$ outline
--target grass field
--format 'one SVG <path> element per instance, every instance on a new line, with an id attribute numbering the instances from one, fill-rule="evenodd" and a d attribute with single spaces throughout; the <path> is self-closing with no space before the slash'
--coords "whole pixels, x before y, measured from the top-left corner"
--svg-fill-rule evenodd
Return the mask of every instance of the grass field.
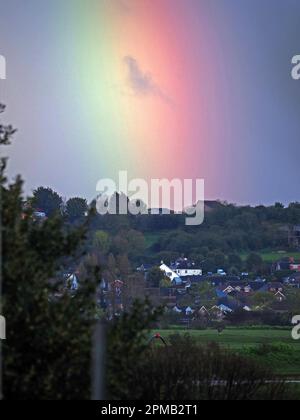
<path id="1" fill-rule="evenodd" d="M 224 330 L 220 336 L 216 330 L 204 330 L 206 331 L 177 329 L 169 330 L 161 330 L 160 334 L 167 339 L 171 335 L 179 333 L 183 334 L 187 333 L 196 338 L 199 342 L 204 343 L 215 342 L 227 348 L 254 358 L 260 362 L 270 367 L 276 374 L 300 378 L 300 341 L 293 340 L 291 336 L 291 329 L 260 329 L 250 329 L 231 328 Z"/>
<path id="2" fill-rule="evenodd" d="M 278 251 L 260 251 L 262 252 L 258 252 L 258 253 L 266 263 L 271 263 L 275 262 L 285 257 L 292 257 L 296 259 L 294 260 L 300 259 L 300 252 L 296 252 Z M 250 253 L 241 253 L 240 256 L 243 260 L 246 260 L 249 254 Z"/>

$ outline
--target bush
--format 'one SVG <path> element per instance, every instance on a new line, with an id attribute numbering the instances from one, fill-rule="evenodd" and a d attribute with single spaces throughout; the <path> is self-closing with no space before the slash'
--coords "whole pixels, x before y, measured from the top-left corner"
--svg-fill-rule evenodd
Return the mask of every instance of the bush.
<path id="1" fill-rule="evenodd" d="M 127 376 L 126 393 L 124 388 L 119 388 L 120 393 L 111 393 L 108 397 L 114 399 L 169 400 L 232 400 L 279 399 L 283 394 L 284 384 L 276 382 L 271 373 L 251 359 L 223 350 L 217 344 L 200 345 L 190 337 L 191 336 L 172 336 L 168 345 L 164 346 L 152 344 L 146 348 L 135 357 L 126 368 L 131 374 Z M 115 366 L 113 378 L 120 370 Z"/>

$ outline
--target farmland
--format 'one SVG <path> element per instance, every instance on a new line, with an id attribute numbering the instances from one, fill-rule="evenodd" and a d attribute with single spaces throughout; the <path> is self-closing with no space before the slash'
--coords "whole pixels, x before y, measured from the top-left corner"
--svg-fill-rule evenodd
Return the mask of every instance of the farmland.
<path id="1" fill-rule="evenodd" d="M 215 330 L 186 330 L 179 328 L 175 328 L 171 330 L 161 330 L 160 334 L 167 339 L 174 334 L 183 334 L 188 333 L 198 341 L 204 344 L 214 342 L 229 349 L 254 358 L 258 361 L 271 368 L 273 372 L 279 375 L 300 378 L 300 341 L 293 340 L 291 336 L 291 329 L 285 328 L 261 328 L 229 328 L 225 330 L 220 334 Z"/>

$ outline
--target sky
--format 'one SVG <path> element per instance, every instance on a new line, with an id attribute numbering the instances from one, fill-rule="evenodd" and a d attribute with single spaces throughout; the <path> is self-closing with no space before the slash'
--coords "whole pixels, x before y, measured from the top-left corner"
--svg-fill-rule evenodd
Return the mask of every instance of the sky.
<path id="1" fill-rule="evenodd" d="M 7 60 L 7 80 L 0 80 L 0 101 L 7 105 L 5 120 L 14 124 L 19 129 L 9 153 L 9 176 L 21 173 L 26 181 L 26 194 L 41 185 L 51 187 L 65 197 L 82 196 L 91 199 L 96 195 L 96 184 L 99 179 L 110 177 L 117 180 L 118 171 L 127 170 L 131 178 L 205 179 L 205 199 L 218 199 L 240 204 L 269 204 L 279 201 L 286 203 L 299 200 L 300 164 L 300 82 L 291 79 L 292 57 L 300 53 L 300 0 L 87 0 L 1 0 L 0 31 L 0 52 Z"/>

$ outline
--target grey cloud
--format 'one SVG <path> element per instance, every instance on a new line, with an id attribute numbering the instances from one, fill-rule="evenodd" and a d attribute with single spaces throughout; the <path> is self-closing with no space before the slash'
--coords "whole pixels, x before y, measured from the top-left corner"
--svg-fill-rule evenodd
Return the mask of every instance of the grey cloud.
<path id="1" fill-rule="evenodd" d="M 127 67 L 128 73 L 128 81 L 129 85 L 132 90 L 136 95 L 140 95 L 149 96 L 149 95 L 156 96 L 160 98 L 165 102 L 171 104 L 171 100 L 161 89 L 154 81 L 151 74 L 147 72 L 142 71 L 138 62 L 135 58 L 130 56 L 124 57 L 124 61 Z"/>

